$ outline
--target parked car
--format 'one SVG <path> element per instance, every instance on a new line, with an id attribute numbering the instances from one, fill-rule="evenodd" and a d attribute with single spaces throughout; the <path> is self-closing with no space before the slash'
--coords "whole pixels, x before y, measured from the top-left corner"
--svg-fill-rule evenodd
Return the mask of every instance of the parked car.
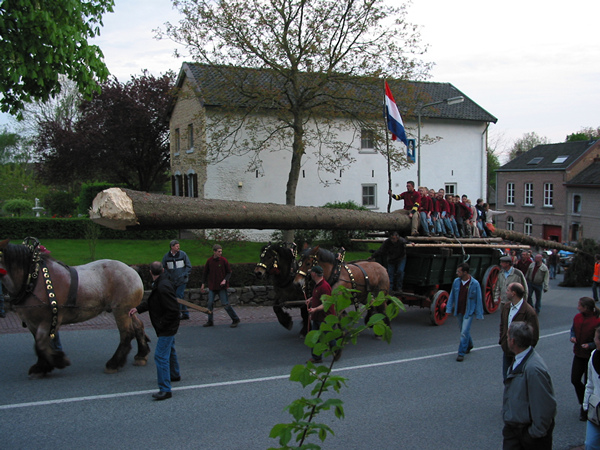
<path id="1" fill-rule="evenodd" d="M 572 263 L 574 257 L 574 253 L 567 251 L 561 250 L 558 252 L 559 258 L 559 265 L 564 268 L 568 268 Z"/>

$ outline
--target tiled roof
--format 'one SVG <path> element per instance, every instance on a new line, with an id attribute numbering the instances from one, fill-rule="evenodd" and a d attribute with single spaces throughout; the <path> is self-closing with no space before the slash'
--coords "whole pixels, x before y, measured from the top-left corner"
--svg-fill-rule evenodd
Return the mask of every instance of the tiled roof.
<path id="1" fill-rule="evenodd" d="M 281 91 L 284 80 L 273 72 L 265 69 L 252 69 L 229 66 L 212 66 L 195 63 L 183 63 L 178 81 L 180 87 L 186 75 L 192 77 L 204 105 L 208 107 L 229 104 L 241 106 L 249 104 L 251 95 L 258 90 L 262 93 L 273 93 L 272 102 L 286 101 L 285 97 L 277 97 L 276 93 Z M 447 83 L 402 81 L 389 79 L 388 82 L 400 110 L 405 119 L 409 117 L 416 118 L 415 105 L 424 104 L 462 95 L 465 102 L 453 105 L 440 104 L 422 109 L 422 118 L 464 120 L 496 123 L 497 119 L 452 85 Z M 382 110 L 383 94 L 383 80 L 364 77 L 353 77 L 344 81 L 344 91 L 329 89 L 325 84 L 324 92 L 336 98 L 340 105 L 347 102 L 344 111 L 348 111 L 357 105 L 377 113 Z M 305 73 L 307 85 L 318 81 L 318 74 Z M 231 84 L 247 86 L 246 96 L 237 89 L 231 89 Z M 263 102 L 263 108 L 269 108 L 268 103 Z M 411 108 L 402 106 L 409 104 Z M 360 103 L 355 99 L 360 98 Z M 314 99 L 317 104 L 319 99 Z"/>
<path id="2" fill-rule="evenodd" d="M 600 186 L 600 160 L 596 159 L 593 164 L 592 164 L 574 177 L 567 183 L 567 186 Z"/>
<path id="3" fill-rule="evenodd" d="M 569 142 L 539 145 L 510 161 L 498 169 L 497 172 L 523 171 L 536 171 L 565 170 L 589 149 L 596 141 L 576 141 L 574 142 Z"/>

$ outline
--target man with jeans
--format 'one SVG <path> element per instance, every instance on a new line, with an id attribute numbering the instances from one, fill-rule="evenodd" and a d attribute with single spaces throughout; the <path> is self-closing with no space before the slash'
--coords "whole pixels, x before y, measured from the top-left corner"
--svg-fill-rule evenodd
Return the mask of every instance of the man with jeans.
<path id="1" fill-rule="evenodd" d="M 171 387 L 171 381 L 181 381 L 179 365 L 175 348 L 175 335 L 178 330 L 180 319 L 179 307 L 173 286 L 159 261 L 155 261 L 150 265 L 150 270 L 153 281 L 151 294 L 147 300 L 129 311 L 129 315 L 149 311 L 151 322 L 158 337 L 154 357 L 157 369 L 159 392 L 151 396 L 158 401 L 172 398 Z"/>
<path id="2" fill-rule="evenodd" d="M 170 243 L 170 251 L 166 253 L 162 260 L 162 264 L 175 288 L 177 298 L 184 299 L 185 291 L 186 287 L 192 267 L 191 263 L 186 253 L 180 249 L 180 243 L 176 240 L 172 240 Z M 181 312 L 181 319 L 185 320 L 189 319 L 189 312 L 186 306 L 180 303 L 179 307 Z"/>
<path id="3" fill-rule="evenodd" d="M 202 326 L 209 327 L 214 325 L 213 318 L 214 294 L 218 294 L 220 300 L 225 310 L 232 320 L 231 328 L 236 328 L 241 321 L 233 309 L 229 304 L 227 291 L 228 287 L 228 283 L 232 273 L 230 265 L 227 260 L 222 255 L 223 251 L 221 245 L 215 244 L 213 247 L 213 256 L 208 259 L 204 267 L 203 278 L 203 282 L 201 286 L 201 291 L 204 292 L 205 282 L 208 286 L 208 310 L 209 308 L 208 321 Z"/>
<path id="4" fill-rule="evenodd" d="M 483 319 L 483 305 L 481 287 L 478 281 L 469 274 L 470 268 L 467 263 L 463 263 L 458 266 L 456 274 L 457 276 L 453 283 L 446 308 L 447 314 L 452 314 L 457 317 L 459 328 L 461 335 L 458 353 L 456 360 L 460 362 L 464 361 L 464 355 L 470 352 L 473 347 L 473 342 L 470 333 L 473 317 L 479 319 Z"/>

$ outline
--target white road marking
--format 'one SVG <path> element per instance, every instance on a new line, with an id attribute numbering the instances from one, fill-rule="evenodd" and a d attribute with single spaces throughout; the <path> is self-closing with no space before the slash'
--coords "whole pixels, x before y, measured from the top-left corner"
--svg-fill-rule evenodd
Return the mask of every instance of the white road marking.
<path id="1" fill-rule="evenodd" d="M 79 402 L 128 397 L 142 395 L 148 395 L 156 392 L 156 388 L 152 390 L 136 391 L 120 393 L 97 395 L 31 402 L 4 405 L 0 405 L 0 410 L 6 410 L 30 407 L 35 407 Z M 269 381 L 285 379 L 289 379 L 289 374 L 284 375 L 238 380 L 212 383 L 197 385 L 178 387 L 171 389 L 174 391 L 180 391 L 211 388 Z M 453 355 L 457 351 L 450 351 L 436 354 L 375 363 L 333 369 L 333 372 L 338 372 L 356 370 L 378 367 L 397 364 L 401 364 Z M 472 352 L 498 348 L 498 344 L 474 348 Z M 546 335 L 539 337 L 542 339 L 562 335 L 571 331 L 562 331 Z"/>

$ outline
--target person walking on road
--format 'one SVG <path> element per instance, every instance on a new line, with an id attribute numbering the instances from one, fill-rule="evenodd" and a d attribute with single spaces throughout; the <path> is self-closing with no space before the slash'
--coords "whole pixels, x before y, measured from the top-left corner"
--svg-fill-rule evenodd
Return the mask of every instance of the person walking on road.
<path id="1" fill-rule="evenodd" d="M 524 287 L 519 283 L 511 283 L 507 288 L 507 297 L 510 303 L 506 304 L 501 311 L 499 341 L 503 351 L 503 377 L 506 379 L 508 369 L 514 360 L 514 354 L 511 350 L 508 344 L 508 328 L 513 321 L 523 321 L 530 325 L 533 331 L 532 341 L 531 345 L 535 347 L 539 338 L 539 325 L 537 316 L 534 309 L 528 304 L 524 298 Z"/>
<path id="2" fill-rule="evenodd" d="M 327 311 L 324 310 L 324 306 L 321 297 L 324 295 L 331 295 L 332 289 L 328 282 L 324 279 L 323 274 L 324 272 L 321 266 L 316 265 L 311 268 L 310 275 L 315 285 L 311 297 L 306 301 L 309 315 L 310 314 L 312 330 L 319 330 L 327 315 L 334 313 L 333 306 Z M 311 357 L 308 362 L 317 363 L 322 363 L 322 355 L 316 355 L 311 350 Z M 334 357 L 335 360 L 339 359 L 340 351 L 338 351 Z"/>
<path id="3" fill-rule="evenodd" d="M 502 411 L 504 423 L 503 434 L 503 450 L 532 449 L 552 449 L 552 438 L 557 407 L 552 380 L 544 361 L 538 353 L 533 349 L 534 339 L 534 332 L 528 323 L 513 320 L 508 329 L 508 346 L 515 356 L 514 361 L 504 382 L 503 406 Z"/>
<path id="4" fill-rule="evenodd" d="M 192 266 L 188 256 L 184 251 L 180 250 L 180 246 L 179 241 L 173 239 L 170 243 L 170 250 L 164 256 L 162 260 L 162 264 L 175 288 L 177 298 L 184 299 L 185 292 Z M 180 318 L 183 320 L 189 319 L 189 312 L 186 306 L 181 303 L 179 306 L 181 314 Z"/>
<path id="5" fill-rule="evenodd" d="M 164 270 L 161 262 L 156 261 L 151 264 L 150 269 L 153 282 L 151 293 L 147 300 L 129 311 L 129 315 L 149 311 L 150 319 L 158 338 L 154 357 L 157 369 L 157 376 L 159 392 L 152 395 L 155 400 L 161 401 L 172 397 L 171 382 L 181 381 L 180 369 L 175 348 L 175 336 L 178 330 L 180 322 L 180 313 L 174 287 Z"/>
<path id="6" fill-rule="evenodd" d="M 513 266 L 513 259 L 509 256 L 502 256 L 499 261 L 501 269 L 498 275 L 497 281 L 494 290 L 494 299 L 495 303 L 500 302 L 502 306 L 510 301 L 507 297 L 507 288 L 510 284 L 515 282 L 520 284 L 524 290 L 524 297 L 527 302 L 528 295 L 527 284 L 524 274 L 520 270 Z"/>
<path id="7" fill-rule="evenodd" d="M 537 254 L 534 259 L 534 263 L 529 265 L 526 274 L 526 278 L 528 285 L 528 303 L 534 307 L 533 298 L 534 292 L 536 297 L 535 306 L 535 312 L 539 315 L 541 308 L 542 293 L 547 292 L 549 287 L 549 271 L 547 266 L 543 262 L 543 258 L 542 254 Z"/>
<path id="8" fill-rule="evenodd" d="M 600 287 L 600 254 L 596 254 L 595 257 L 595 261 L 593 277 L 593 287 L 592 285 L 593 297 L 594 301 L 599 302 L 598 291 Z"/>
<path id="9" fill-rule="evenodd" d="M 203 282 L 201 286 L 201 291 L 204 292 L 205 284 L 208 285 L 208 310 L 209 308 L 208 321 L 202 326 L 209 327 L 214 325 L 213 319 L 214 295 L 218 295 L 219 299 L 225 310 L 232 320 L 231 328 L 236 328 L 241 321 L 234 310 L 229 304 L 227 291 L 230 277 L 232 273 L 230 264 L 222 255 L 223 251 L 221 245 L 215 244 L 213 247 L 213 256 L 208 259 L 204 267 L 203 276 Z"/>
<path id="10" fill-rule="evenodd" d="M 588 363 L 592 352 L 596 347 L 594 341 L 595 330 L 600 324 L 600 310 L 597 308 L 593 299 L 588 297 L 582 297 L 578 303 L 578 308 L 579 313 L 574 317 L 570 335 L 570 340 L 573 344 L 573 352 L 574 354 L 571 371 L 571 382 L 574 386 L 580 407 L 580 420 L 583 421 L 587 420 L 587 415 L 583 407 L 585 388 L 587 380 L 587 373 Z"/>
<path id="11" fill-rule="evenodd" d="M 470 334 L 470 330 L 474 316 L 478 319 L 483 319 L 483 307 L 481 287 L 478 281 L 470 275 L 470 268 L 467 263 L 463 263 L 458 266 L 456 274 L 457 276 L 453 283 L 446 308 L 447 312 L 457 317 L 459 330 L 460 330 L 461 336 L 456 360 L 460 362 L 464 361 L 464 355 L 470 352 L 473 347 L 473 341 Z"/>

